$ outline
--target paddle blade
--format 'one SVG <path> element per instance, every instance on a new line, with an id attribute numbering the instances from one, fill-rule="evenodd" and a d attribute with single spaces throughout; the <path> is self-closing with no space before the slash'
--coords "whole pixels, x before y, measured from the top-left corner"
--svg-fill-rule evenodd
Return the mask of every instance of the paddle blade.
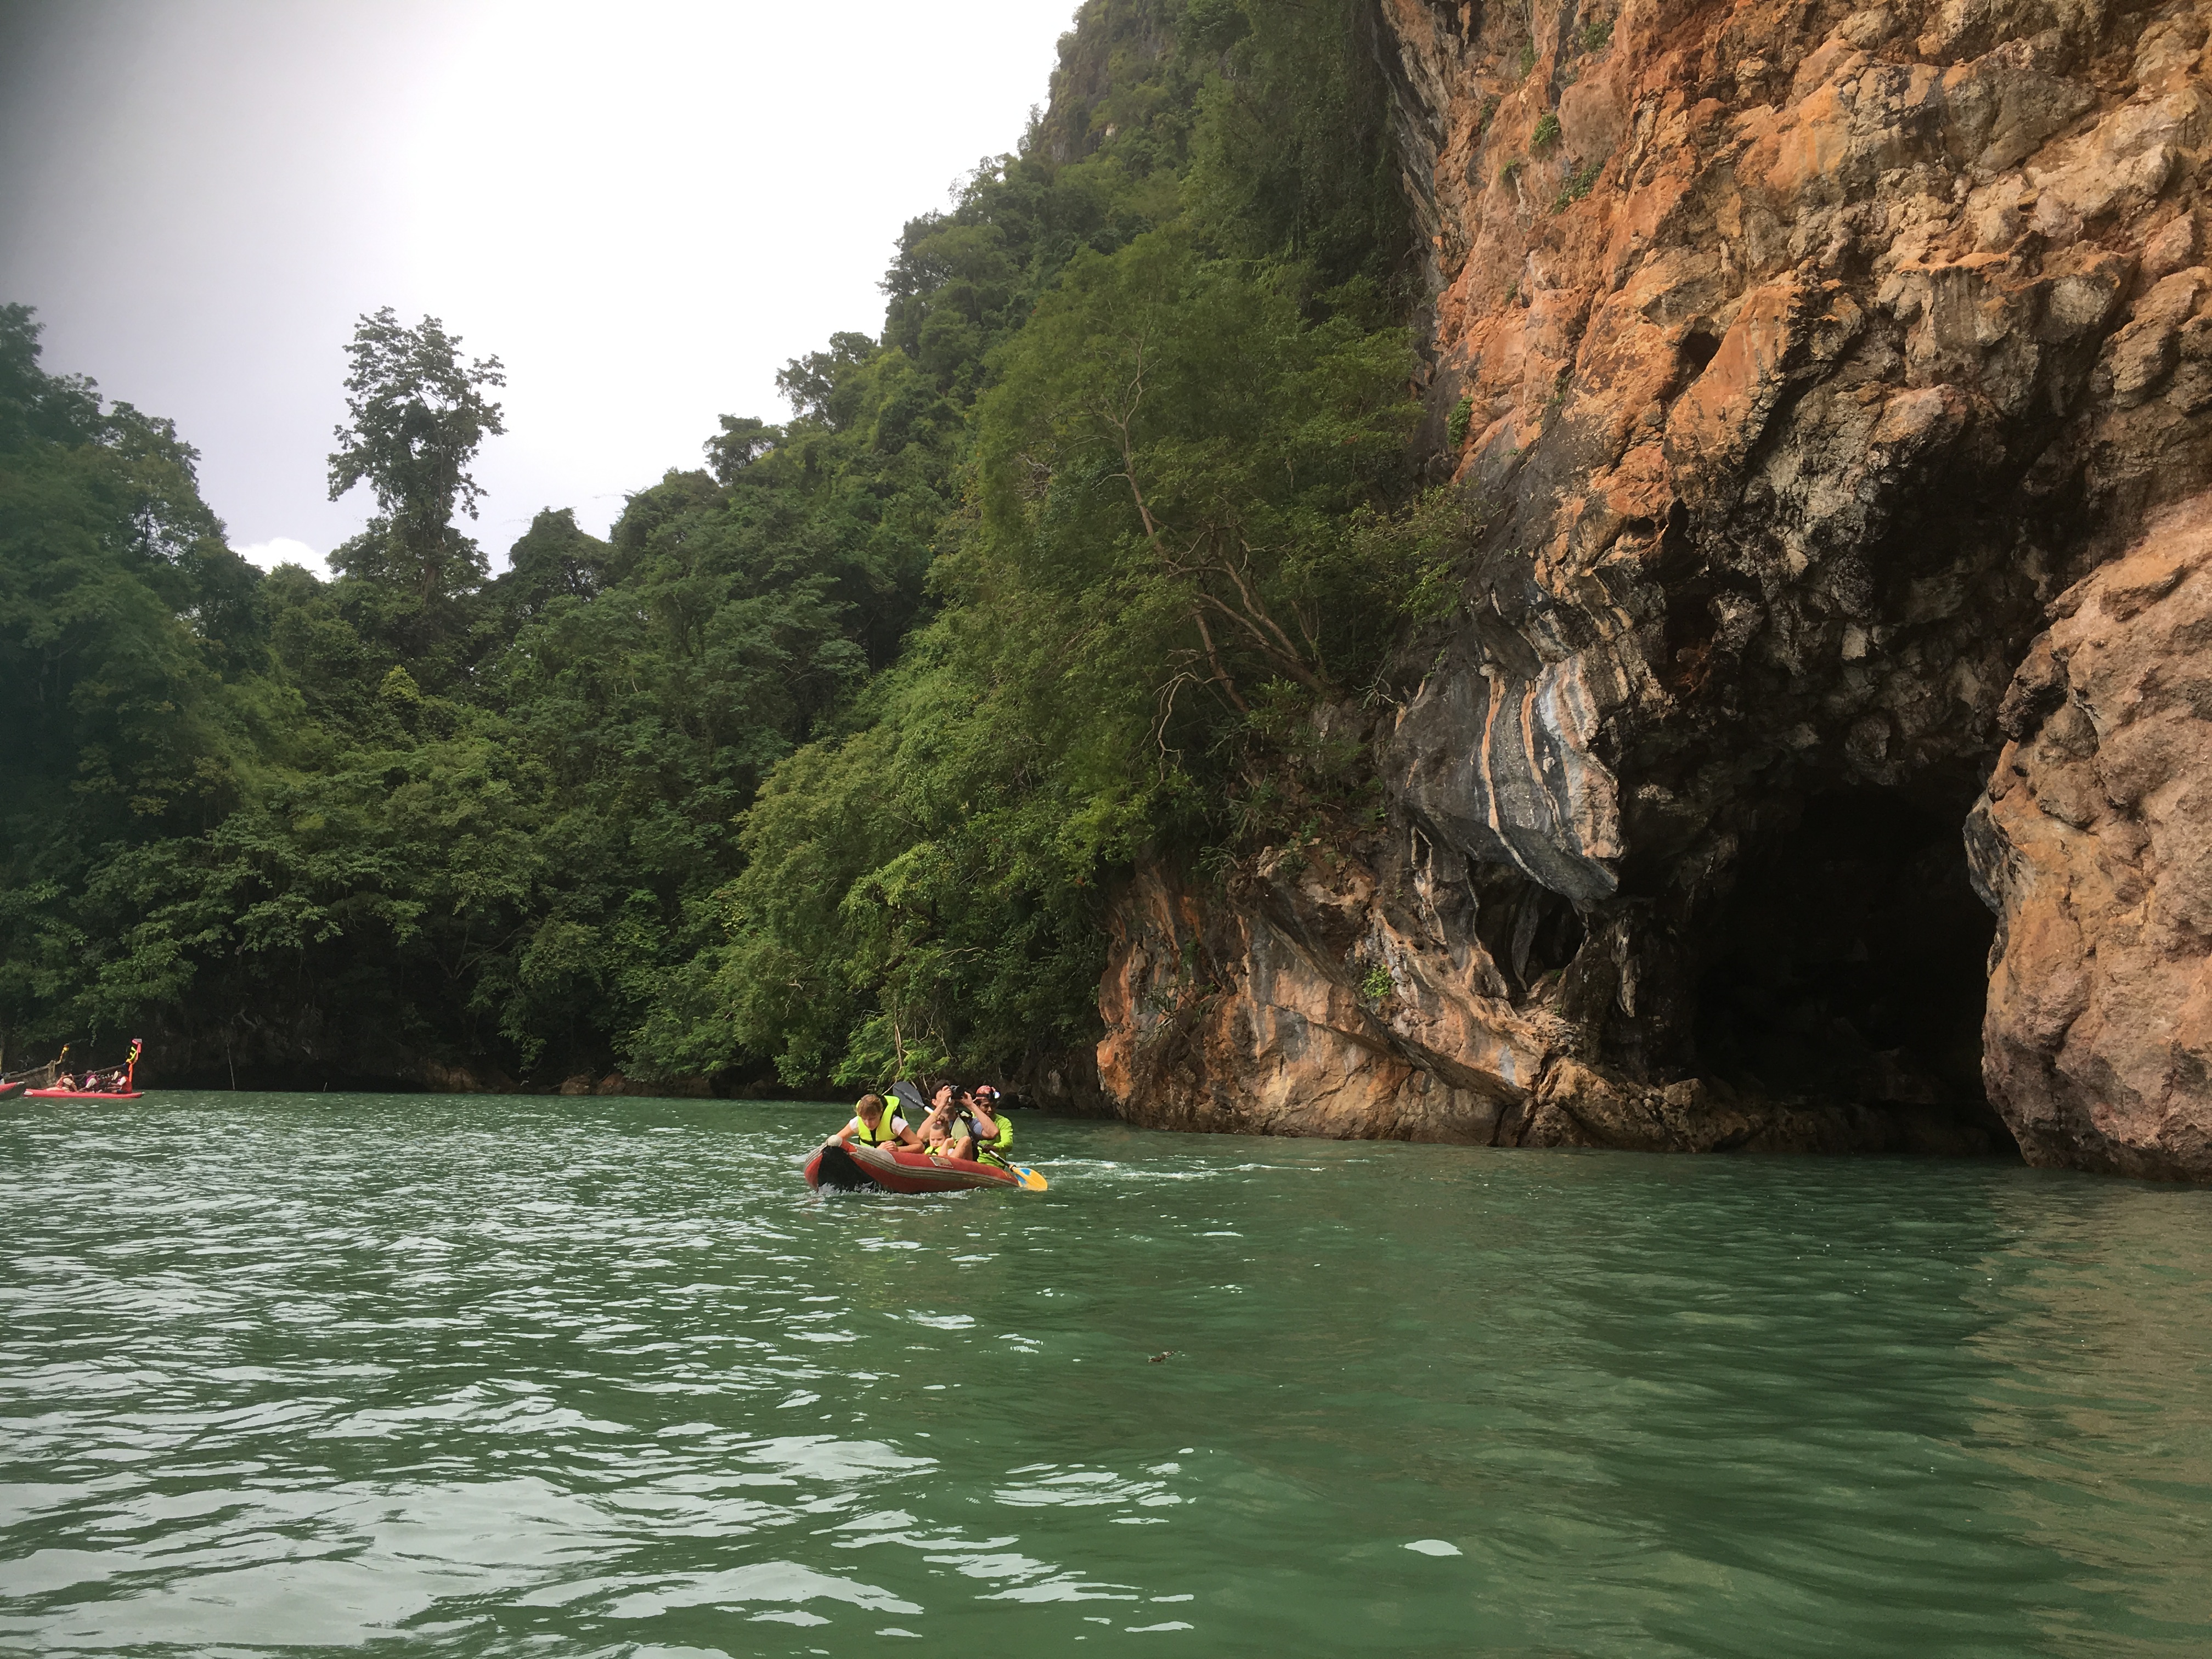
<path id="1" fill-rule="evenodd" d="M 1029 1191 L 1048 1191 L 1048 1183 L 1045 1177 L 1038 1171 L 1027 1166 L 1014 1166 L 1022 1185 Z"/>

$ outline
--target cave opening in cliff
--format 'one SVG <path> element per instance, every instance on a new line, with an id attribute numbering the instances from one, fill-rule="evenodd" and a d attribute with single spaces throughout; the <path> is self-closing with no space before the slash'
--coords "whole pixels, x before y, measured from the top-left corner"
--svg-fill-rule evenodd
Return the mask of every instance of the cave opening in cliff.
<path id="1" fill-rule="evenodd" d="M 1959 820 L 1889 791 L 1856 790 L 1813 797 L 1788 824 L 1746 848 L 1733 890 L 1705 929 L 1696 1029 L 1700 1068 L 1758 1094 L 1844 1101 L 1892 1109 L 1933 1110 L 1984 1127 L 1996 1123 L 1980 1079 L 1980 1029 L 1994 921 L 1969 885 Z"/>
<path id="2" fill-rule="evenodd" d="M 1480 901 L 1476 929 L 1479 938 L 1516 995 L 1525 994 L 1531 985 L 1565 968 L 1579 953 L 1586 936 L 1583 919 L 1571 902 L 1507 866 L 1478 863 L 1470 875 Z"/>

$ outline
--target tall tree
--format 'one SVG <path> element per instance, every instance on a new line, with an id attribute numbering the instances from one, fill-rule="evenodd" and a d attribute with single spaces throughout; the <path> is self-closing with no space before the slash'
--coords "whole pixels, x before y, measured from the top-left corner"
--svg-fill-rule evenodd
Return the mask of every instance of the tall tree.
<path id="1" fill-rule="evenodd" d="M 487 569 L 475 542 L 453 528 L 457 509 L 475 518 L 482 489 L 468 469 L 485 437 L 504 434 L 501 405 L 487 398 L 487 389 L 504 386 L 503 366 L 496 356 L 463 362 L 460 340 L 431 316 L 408 329 L 388 307 L 360 319 L 349 348 L 348 423 L 335 429 L 339 447 L 329 458 L 329 494 L 333 501 L 364 480 L 372 486 L 381 513 L 367 534 L 342 550 L 347 571 L 400 588 L 426 611 L 481 583 Z"/>
<path id="2" fill-rule="evenodd" d="M 313 1083 L 440 1075 L 431 1062 L 543 1084 L 619 1064 L 633 1077 L 779 1069 L 792 1084 L 875 1081 L 899 1063 L 1007 1064 L 1095 1036 L 1101 887 L 1143 847 L 1213 860 L 1304 835 L 1317 811 L 1358 810 L 1360 779 L 1303 714 L 1360 692 L 1412 587 L 1449 565 L 1449 513 L 1409 504 L 1406 230 L 1366 0 L 1084 0 L 1046 112 L 1018 153 L 980 167 L 948 210 L 910 222 L 887 278 L 884 337 L 839 334 L 780 376 L 790 419 L 726 416 L 705 459 L 635 494 L 604 542 L 562 512 L 541 513 L 496 582 L 459 520 L 479 505 L 472 460 L 501 426 L 497 359 L 471 360 L 437 319 L 360 319 L 329 484 L 374 488 L 377 517 L 332 558 L 336 580 L 289 567 L 264 580 L 230 551 L 192 484 L 192 453 L 168 426 L 40 368 L 29 313 L 0 306 L 0 1035 L 11 1046 L 130 1031 L 152 1038 L 167 1079 Z"/>

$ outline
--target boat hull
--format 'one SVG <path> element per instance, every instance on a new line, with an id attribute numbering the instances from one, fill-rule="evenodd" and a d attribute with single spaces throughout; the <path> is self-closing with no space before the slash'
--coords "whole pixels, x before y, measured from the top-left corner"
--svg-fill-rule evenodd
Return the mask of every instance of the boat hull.
<path id="1" fill-rule="evenodd" d="M 974 1161 L 929 1156 L 920 1152 L 831 1142 L 817 1150 L 804 1169 L 808 1185 L 818 1191 L 885 1190 L 906 1194 L 969 1189 L 982 1187 L 1023 1187 L 1021 1178 L 1006 1170 Z"/>
<path id="2" fill-rule="evenodd" d="M 133 1100 L 142 1097 L 143 1091 L 132 1091 L 120 1092 L 68 1091 L 58 1089 L 33 1089 L 24 1091 L 24 1098 L 76 1100 Z"/>

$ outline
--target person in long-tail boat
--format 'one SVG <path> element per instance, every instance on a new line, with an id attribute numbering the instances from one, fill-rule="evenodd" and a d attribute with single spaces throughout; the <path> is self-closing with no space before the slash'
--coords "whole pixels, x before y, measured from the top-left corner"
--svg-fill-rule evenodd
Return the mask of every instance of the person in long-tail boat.
<path id="1" fill-rule="evenodd" d="M 871 1093 L 864 1095 L 856 1105 L 854 1117 L 838 1132 L 835 1139 L 849 1146 L 855 1141 L 868 1146 L 915 1149 L 922 1143 L 896 1109 L 880 1095 Z"/>

